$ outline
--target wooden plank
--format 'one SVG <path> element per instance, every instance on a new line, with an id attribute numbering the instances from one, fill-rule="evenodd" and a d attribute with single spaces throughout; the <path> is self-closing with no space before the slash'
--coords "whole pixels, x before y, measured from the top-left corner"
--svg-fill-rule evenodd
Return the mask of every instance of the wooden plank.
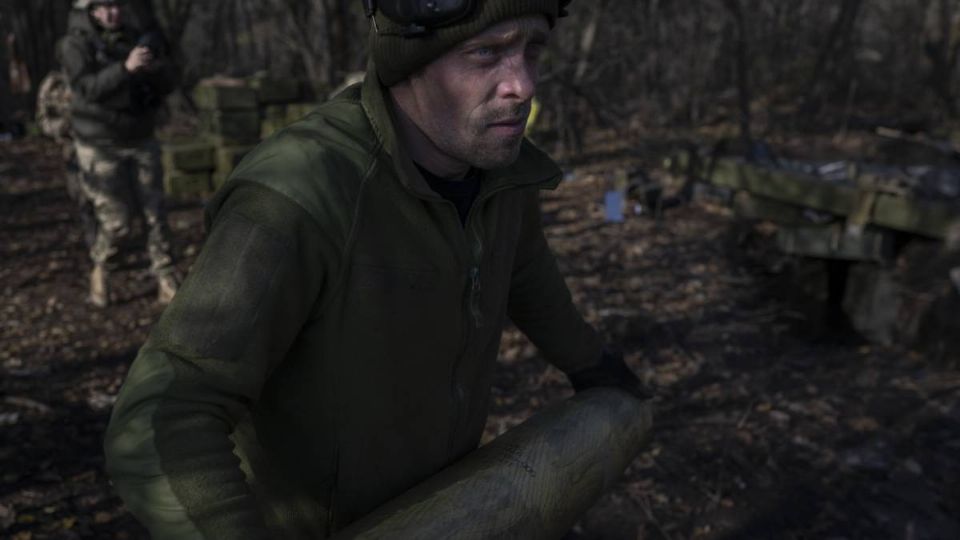
<path id="1" fill-rule="evenodd" d="M 822 226 L 782 226 L 778 229 L 777 236 L 778 247 L 785 253 L 802 256 L 857 261 L 887 262 L 894 256 L 895 246 L 892 232 L 876 228 L 867 229 L 858 234 L 852 234 L 846 231 L 842 224 Z"/>
<path id="2" fill-rule="evenodd" d="M 748 192 L 752 195 L 790 205 L 808 208 L 841 216 L 848 216 L 857 209 L 858 194 L 862 188 L 823 180 L 815 176 L 793 171 L 774 170 L 750 164 L 734 159 L 718 159 L 708 181 L 720 187 Z M 869 217 L 869 223 L 905 232 L 936 238 L 944 238 L 950 225 L 960 221 L 960 201 L 924 199 L 880 193 Z M 690 170 L 690 156 L 672 158 L 669 165 L 676 170 Z M 693 171 L 695 175 L 704 175 L 702 171 Z"/>
<path id="3" fill-rule="evenodd" d="M 790 204 L 841 215 L 848 215 L 855 207 L 857 188 L 850 186 L 845 186 L 824 181 L 814 176 L 796 172 L 778 171 L 755 166 L 729 159 L 721 159 L 717 162 L 710 180 L 714 184 L 734 189 L 745 190 L 755 195 Z"/>
<path id="4" fill-rule="evenodd" d="M 950 227 L 960 221 L 960 201 L 941 201 L 899 197 L 882 193 L 878 198 L 871 220 L 875 224 L 906 232 L 914 233 L 940 239 L 945 238 Z"/>
<path id="5" fill-rule="evenodd" d="M 736 193 L 733 199 L 733 209 L 737 216 L 743 219 L 769 221 L 784 224 L 800 224 L 805 221 L 803 216 L 804 208 L 774 200 L 754 195 L 749 192 L 741 190 Z"/>

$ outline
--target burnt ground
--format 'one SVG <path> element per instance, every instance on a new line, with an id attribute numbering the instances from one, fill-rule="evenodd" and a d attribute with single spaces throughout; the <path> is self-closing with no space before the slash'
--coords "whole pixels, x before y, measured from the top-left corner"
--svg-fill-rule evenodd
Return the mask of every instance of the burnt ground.
<path id="1" fill-rule="evenodd" d="M 656 425 L 646 451 L 634 461 L 620 484 L 580 520 L 569 539 L 898 538 L 911 539 L 960 539 L 960 368 L 913 352 L 869 344 L 851 334 L 831 332 L 789 299 L 797 286 L 761 241 L 744 251 L 730 217 L 723 209 L 691 204 L 666 211 L 661 220 L 631 215 L 623 224 L 605 224 L 599 203 L 606 185 L 600 164 L 583 169 L 544 200 L 548 235 L 584 315 L 625 350 L 628 362 L 657 393 Z M 129 365 L 159 312 L 143 255 L 122 255 L 113 274 L 115 306 L 98 311 L 85 303 L 88 262 L 56 148 L 46 141 L 28 140 L 0 144 L 0 538 L 143 538 L 146 534 L 122 508 L 103 471 L 101 440 L 113 399 Z M 548 366 L 515 330 L 506 331 L 487 438 L 518 423 L 545 404 L 570 394 L 561 374 Z M 199 201 L 175 204 L 169 216 L 184 271 L 203 240 Z"/>

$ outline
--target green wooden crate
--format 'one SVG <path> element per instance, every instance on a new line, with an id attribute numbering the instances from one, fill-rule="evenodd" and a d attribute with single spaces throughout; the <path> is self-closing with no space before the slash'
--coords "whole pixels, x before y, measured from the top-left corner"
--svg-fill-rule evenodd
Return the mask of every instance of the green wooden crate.
<path id="1" fill-rule="evenodd" d="M 289 124 L 293 123 L 302 119 L 308 115 L 316 109 L 318 103 L 310 102 L 304 102 L 300 103 L 292 103 L 287 105 L 286 110 L 286 123 Z"/>
<path id="2" fill-rule="evenodd" d="M 198 108 L 208 111 L 241 110 L 255 110 L 258 104 L 256 90 L 245 86 L 227 86 L 205 85 L 200 84 L 193 91 L 194 101 Z"/>
<path id="3" fill-rule="evenodd" d="M 261 123 L 260 138 L 264 139 L 283 128 L 304 118 L 316 109 L 317 104 L 313 102 L 303 102 L 301 103 L 292 103 L 284 105 L 271 105 L 264 108 Z"/>
<path id="4" fill-rule="evenodd" d="M 255 77 L 250 80 L 250 86 L 256 91 L 257 99 L 260 105 L 282 104 L 294 102 L 301 98 L 300 81 L 293 79 L 276 79 L 265 77 Z"/>
<path id="5" fill-rule="evenodd" d="M 229 179 L 230 173 L 223 173 L 219 171 L 215 171 L 211 176 L 211 180 L 214 191 L 218 191 L 227 181 Z"/>
<path id="6" fill-rule="evenodd" d="M 209 172 L 186 172 L 171 170 L 165 172 L 164 179 L 164 190 L 167 195 L 173 197 L 186 197 L 204 195 L 212 192 L 211 175 Z"/>
<path id="7" fill-rule="evenodd" d="M 216 136 L 216 141 L 227 145 L 234 144 L 243 144 L 255 142 L 260 138 L 260 115 L 255 109 L 249 111 L 201 111 L 200 120 L 201 129 L 206 134 Z"/>
<path id="8" fill-rule="evenodd" d="M 162 157 L 165 170 L 177 170 L 187 172 L 194 172 L 209 171 L 215 169 L 214 146 L 208 142 L 202 141 L 196 141 L 187 143 L 165 144 L 162 149 Z"/>
<path id="9" fill-rule="evenodd" d="M 287 107 L 284 105 L 270 105 L 262 108 L 261 123 L 260 138 L 265 139 L 274 133 L 287 125 Z"/>
<path id="10" fill-rule="evenodd" d="M 243 158 L 248 153 L 257 145 L 235 145 L 233 146 L 223 146 L 217 147 L 215 152 L 216 160 L 216 171 L 221 172 L 230 173 Z"/>
<path id="11" fill-rule="evenodd" d="M 213 189 L 218 189 L 225 183 L 236 166 L 248 152 L 257 146 L 255 145 L 236 145 L 234 146 L 221 146 L 216 148 L 216 162 L 217 166 L 212 177 Z"/>

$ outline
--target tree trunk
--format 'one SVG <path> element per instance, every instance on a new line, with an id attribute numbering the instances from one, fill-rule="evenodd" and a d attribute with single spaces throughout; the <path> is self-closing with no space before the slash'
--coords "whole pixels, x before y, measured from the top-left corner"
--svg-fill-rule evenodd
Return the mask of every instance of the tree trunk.
<path id="1" fill-rule="evenodd" d="M 11 32 L 17 45 L 17 60 L 22 62 L 32 83 L 25 94 L 18 96 L 12 96 L 13 107 L 22 111 L 32 118 L 34 108 L 38 83 L 52 69 L 57 65 L 56 54 L 56 43 L 65 33 L 70 3 L 54 0 L 6 0 L 0 3 L 0 15 L 4 22 L 4 35 L 0 37 L 4 41 Z M 13 51 L 7 51 L 8 61 L 12 59 Z M 2 69 L 7 71 L 9 64 L 4 62 Z"/>
<path id="2" fill-rule="evenodd" d="M 953 81 L 960 42 L 954 31 L 954 0 L 940 0 L 937 6 L 938 11 L 936 19 L 939 23 L 937 39 L 927 41 L 925 45 L 925 52 L 930 62 L 931 69 L 927 79 L 930 86 L 949 117 L 954 119 L 957 115 L 957 109 L 953 88 Z"/>
<path id="3" fill-rule="evenodd" d="M 810 79 L 803 94 L 804 102 L 800 109 L 802 113 L 813 113 L 817 110 L 818 92 L 821 81 L 830 70 L 836 59 L 847 56 L 852 42 L 852 35 L 863 4 L 862 0 L 843 0 L 837 17 L 831 26 L 827 39 L 819 53 Z"/>
<path id="4" fill-rule="evenodd" d="M 10 90 L 9 69 L 8 71 L 9 60 L 4 38 L 9 32 L 7 25 L 8 17 L 6 13 L 0 11 L 0 133 L 6 133 L 10 128 L 10 124 L 12 112 L 12 96 Z"/>
<path id="5" fill-rule="evenodd" d="M 735 22 L 736 32 L 736 63 L 740 134 L 744 147 L 749 150 L 752 146 L 751 119 L 751 106 L 750 79 L 749 75 L 750 63 L 748 41 L 746 23 L 740 0 L 724 0 L 725 6 L 730 12 Z"/>

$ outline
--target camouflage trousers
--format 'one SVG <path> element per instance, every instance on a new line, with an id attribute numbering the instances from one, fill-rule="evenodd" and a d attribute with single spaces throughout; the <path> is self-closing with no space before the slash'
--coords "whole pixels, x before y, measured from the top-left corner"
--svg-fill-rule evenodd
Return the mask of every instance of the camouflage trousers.
<path id="1" fill-rule="evenodd" d="M 97 222 L 92 205 L 84 193 L 79 166 L 77 159 L 75 143 L 70 139 L 59 141 L 63 157 L 65 172 L 66 188 L 68 196 L 75 204 L 74 211 L 81 227 L 82 237 L 88 249 L 93 246 L 96 238 Z"/>
<path id="2" fill-rule="evenodd" d="M 159 144 L 154 140 L 149 140 L 135 146 L 93 145 L 75 140 L 76 157 L 79 168 L 79 183 L 85 199 L 92 206 L 96 219 L 96 233 L 89 251 L 94 264 L 103 264 L 117 252 L 119 240 L 129 234 L 132 219 L 140 213 L 147 229 L 147 248 L 153 274 L 158 276 L 171 272 L 173 268 L 170 238 L 164 207 L 162 184 L 163 172 Z"/>

